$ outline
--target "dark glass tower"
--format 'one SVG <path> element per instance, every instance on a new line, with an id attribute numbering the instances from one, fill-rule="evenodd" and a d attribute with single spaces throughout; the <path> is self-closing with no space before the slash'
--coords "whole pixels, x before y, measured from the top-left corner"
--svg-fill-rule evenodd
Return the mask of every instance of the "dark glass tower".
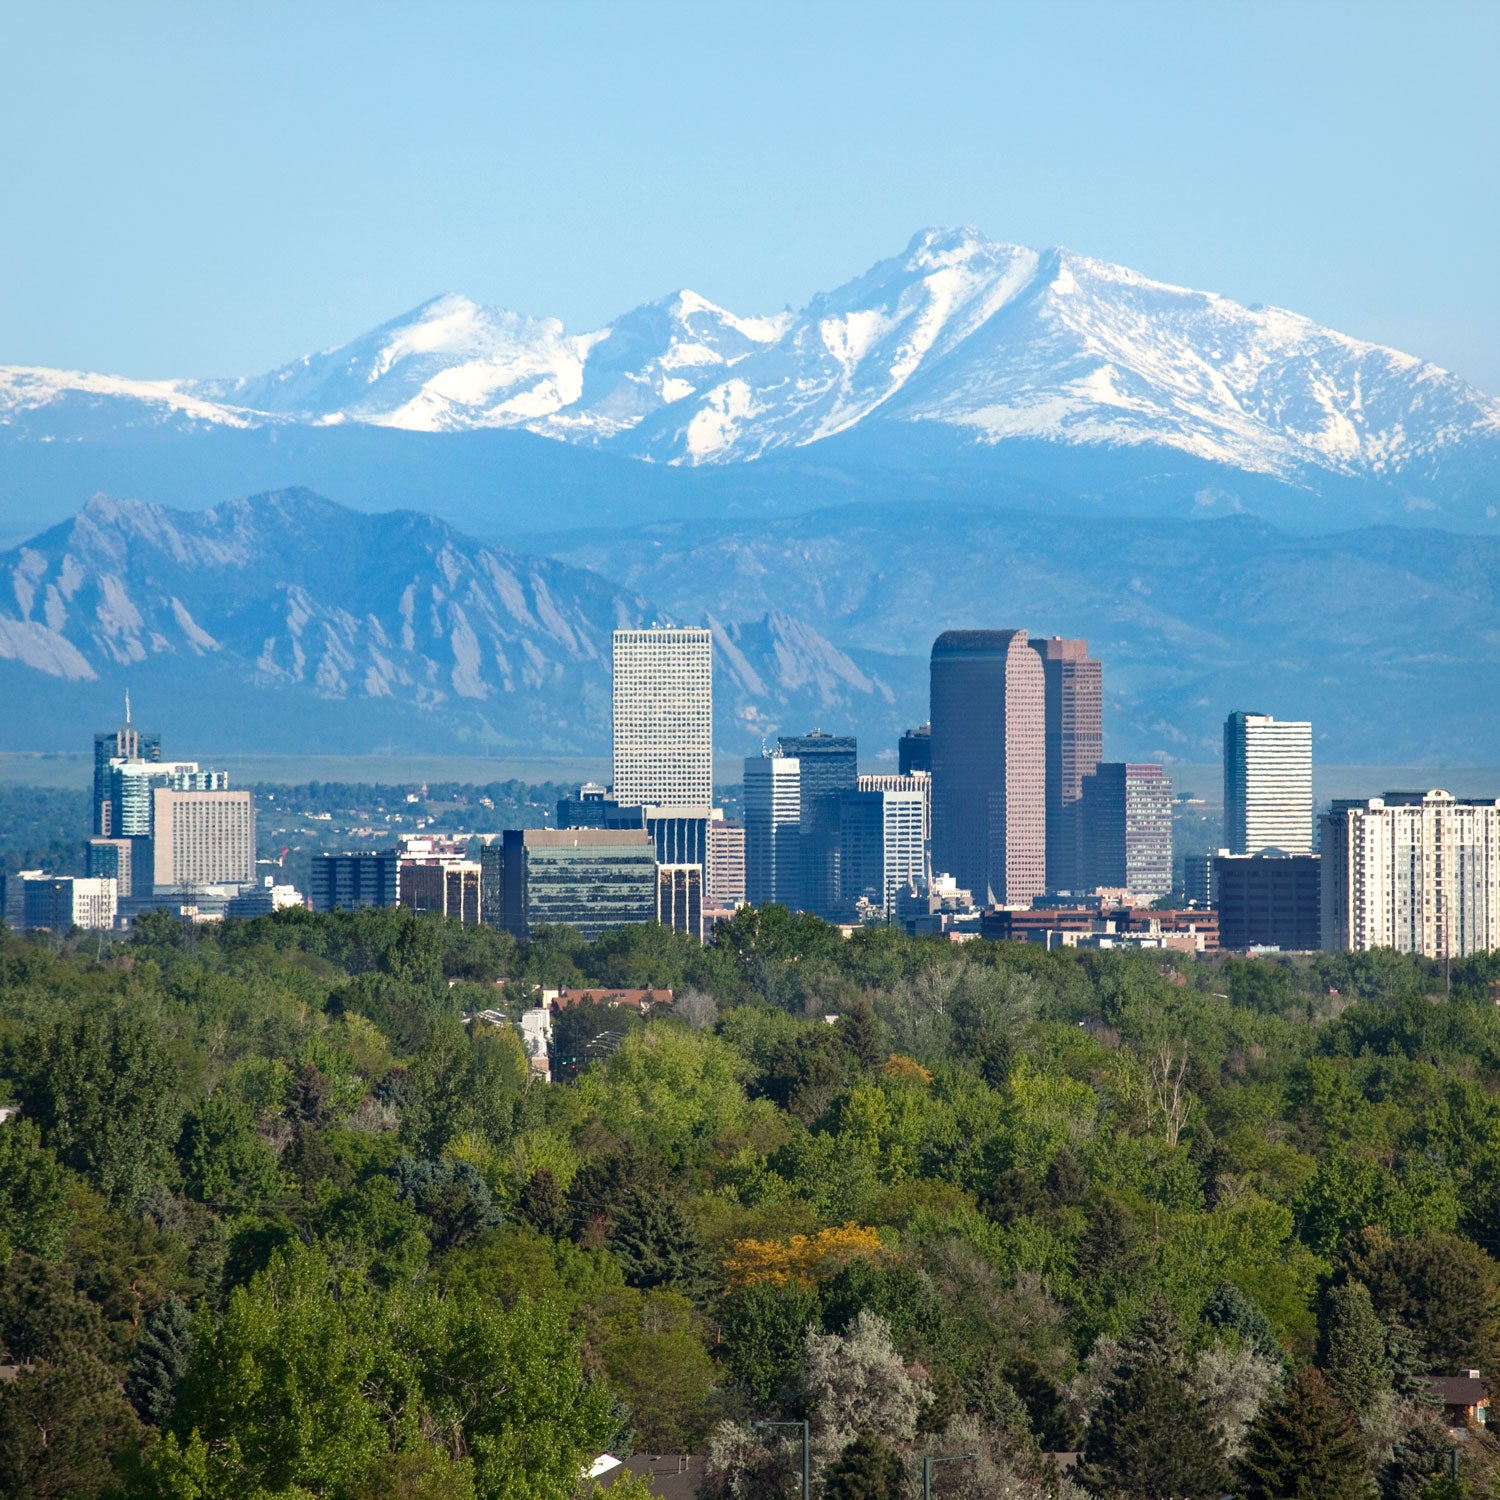
<path id="1" fill-rule="evenodd" d="M 898 745 L 898 757 L 899 773 L 904 776 L 919 771 L 931 773 L 931 727 L 929 723 L 908 731 L 902 735 Z"/>
<path id="2" fill-rule="evenodd" d="M 111 801 L 110 760 L 117 758 L 144 760 L 159 763 L 162 759 L 160 734 L 137 731 L 131 721 L 129 697 L 127 692 L 125 703 L 125 721 L 116 731 L 95 733 L 94 739 L 93 833 L 97 837 L 110 837 L 116 832 L 111 826 Z"/>
<path id="3" fill-rule="evenodd" d="M 1102 663 L 1088 656 L 1086 640 L 1054 637 L 1029 642 L 1041 660 L 1044 674 L 1046 782 L 1046 878 L 1048 890 L 1076 890 L 1084 878 L 1077 865 L 1077 839 L 1073 808 L 1080 796 L 1083 777 L 1092 774 L 1102 758 Z"/>
<path id="4" fill-rule="evenodd" d="M 933 791 L 932 865 L 935 873 L 950 873 L 977 903 L 1024 904 L 1045 890 L 1045 737 L 1044 674 L 1040 656 L 1030 648 L 1025 630 L 947 631 L 936 640 L 931 655 L 931 732 Z"/>
<path id="5" fill-rule="evenodd" d="M 839 872 L 840 848 L 840 798 L 844 793 L 858 791 L 857 740 L 852 736 L 834 736 L 816 729 L 804 735 L 779 737 L 779 756 L 797 758 L 800 765 L 800 818 L 802 862 L 801 898 L 804 909 L 831 920 L 838 920 L 841 907 Z"/>

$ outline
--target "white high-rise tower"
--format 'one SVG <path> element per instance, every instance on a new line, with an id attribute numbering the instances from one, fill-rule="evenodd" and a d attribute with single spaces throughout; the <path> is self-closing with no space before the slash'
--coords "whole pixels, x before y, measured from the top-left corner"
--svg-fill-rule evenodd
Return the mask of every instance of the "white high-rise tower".
<path id="1" fill-rule="evenodd" d="M 1313 852 L 1311 723 L 1277 720 L 1268 715 L 1241 711 L 1230 714 L 1224 727 L 1224 811 L 1226 844 L 1231 854 L 1254 855 L 1273 848 L 1292 855 Z"/>
<path id="2" fill-rule="evenodd" d="M 712 712 L 712 634 L 707 628 L 656 628 L 613 632 L 613 795 L 622 806 L 669 805 L 709 808 L 713 799 Z"/>

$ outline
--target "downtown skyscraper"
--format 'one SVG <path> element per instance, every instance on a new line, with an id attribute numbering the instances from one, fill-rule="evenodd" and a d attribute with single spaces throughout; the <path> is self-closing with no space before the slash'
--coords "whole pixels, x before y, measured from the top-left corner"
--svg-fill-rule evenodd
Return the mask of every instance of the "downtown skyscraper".
<path id="1" fill-rule="evenodd" d="M 1042 660 L 1029 645 L 1026 630 L 951 630 L 938 636 L 931 653 L 932 863 L 934 874 L 948 873 L 980 903 L 1022 904 L 1046 890 L 1045 691 Z"/>
<path id="2" fill-rule="evenodd" d="M 1042 662 L 1044 676 L 1045 720 L 1046 878 L 1048 890 L 1078 890 L 1086 881 L 1078 865 L 1078 833 L 1074 814 L 1082 792 L 1083 779 L 1094 772 L 1102 759 L 1103 737 L 1102 664 L 1088 655 L 1087 641 L 1055 636 L 1028 642 Z"/>
<path id="3" fill-rule="evenodd" d="M 1230 854 L 1257 854 L 1271 849 L 1294 855 L 1313 852 L 1313 826 L 1311 724 L 1305 721 L 1279 721 L 1266 714 L 1239 711 L 1230 714 L 1225 723 L 1223 756 L 1225 840 Z"/>
<path id="4" fill-rule="evenodd" d="M 713 798 L 712 705 L 712 635 L 707 628 L 654 628 L 616 630 L 613 635 L 613 795 L 620 806 L 669 805 L 709 809 Z"/>

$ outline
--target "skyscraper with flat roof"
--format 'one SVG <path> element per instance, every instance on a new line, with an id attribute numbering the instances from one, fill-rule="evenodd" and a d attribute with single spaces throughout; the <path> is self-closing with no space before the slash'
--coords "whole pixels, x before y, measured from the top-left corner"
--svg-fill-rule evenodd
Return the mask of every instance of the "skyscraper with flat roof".
<path id="1" fill-rule="evenodd" d="M 712 638 L 710 630 L 698 628 L 617 629 L 613 636 L 613 796 L 621 806 L 664 804 L 710 808 L 713 796 L 712 703 Z"/>
<path id="2" fill-rule="evenodd" d="M 801 903 L 804 909 L 830 920 L 838 920 L 841 911 L 839 869 L 841 852 L 839 803 L 842 795 L 858 790 L 857 742 L 854 736 L 837 736 L 815 729 L 803 735 L 781 736 L 777 745 L 783 758 L 795 758 L 799 765 L 801 872 Z"/>
<path id="3" fill-rule="evenodd" d="M 1173 864 L 1171 784 L 1160 765 L 1153 763 L 1100 763 L 1083 779 L 1076 814 L 1080 832 L 1078 860 L 1079 886 L 1086 891 L 1114 887 L 1149 896 L 1166 895 L 1172 888 Z"/>
<path id="4" fill-rule="evenodd" d="M 903 776 L 918 772 L 931 773 L 931 727 L 929 723 L 919 727 L 907 730 L 898 741 L 898 771 Z"/>
<path id="5" fill-rule="evenodd" d="M 951 874 L 959 886 L 971 890 L 976 902 L 1023 903 L 1046 890 L 1045 713 L 1043 667 L 1024 630 L 949 630 L 938 637 L 931 654 L 932 858 L 934 874 Z"/>
<path id="6" fill-rule="evenodd" d="M 1258 854 L 1272 849 L 1287 853 L 1311 853 L 1313 828 L 1311 729 L 1310 722 L 1277 720 L 1266 714 L 1240 711 L 1229 714 L 1224 727 L 1224 808 L 1226 844 L 1231 854 Z"/>
<path id="7" fill-rule="evenodd" d="M 747 757 L 744 764 L 742 802 L 745 830 L 745 880 L 747 900 L 755 906 L 778 902 L 794 910 L 800 905 L 801 871 L 800 823 L 800 764 L 795 758 L 767 755 Z"/>
<path id="8" fill-rule="evenodd" d="M 254 814 L 250 791 L 223 790 L 201 791 L 157 787 L 153 792 L 154 886 L 158 889 L 182 889 L 208 885 L 249 885 L 254 879 L 255 851 Z"/>
<path id="9" fill-rule="evenodd" d="M 1391 948 L 1436 959 L 1458 958 L 1500 947 L 1500 799 L 1459 799 L 1443 789 L 1425 792 L 1389 792 L 1382 798 L 1335 801 L 1321 820 L 1321 891 L 1320 938 L 1326 952 Z"/>
<path id="10" fill-rule="evenodd" d="M 1076 865 L 1076 842 L 1071 810 L 1081 795 L 1083 778 L 1093 772 L 1102 758 L 1102 664 L 1088 655 L 1086 640 L 1055 637 L 1031 640 L 1029 644 L 1041 659 L 1044 675 L 1045 713 L 1046 881 L 1049 890 L 1073 890 L 1081 880 Z"/>

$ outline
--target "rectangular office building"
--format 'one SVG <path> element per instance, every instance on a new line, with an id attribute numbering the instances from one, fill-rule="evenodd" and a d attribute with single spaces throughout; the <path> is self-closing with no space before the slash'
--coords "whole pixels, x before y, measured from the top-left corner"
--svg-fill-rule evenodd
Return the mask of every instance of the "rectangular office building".
<path id="1" fill-rule="evenodd" d="M 711 908 L 719 910 L 736 908 L 746 902 L 746 831 L 741 823 L 727 819 L 717 810 L 708 827 L 708 865 L 706 871 L 706 903 Z"/>
<path id="2" fill-rule="evenodd" d="M 700 864 L 657 865 L 657 887 L 656 920 L 662 925 L 690 935 L 701 944 L 704 940 L 704 870 Z"/>
<path id="3" fill-rule="evenodd" d="M 182 791 L 158 787 L 153 792 L 153 884 L 155 888 L 180 889 L 212 885 L 248 885 L 255 877 L 255 830 L 253 802 L 249 790 Z"/>
<path id="4" fill-rule="evenodd" d="M 576 928 L 590 941 L 611 928 L 655 920 L 657 896 L 656 863 L 654 844 L 645 830 L 588 829 L 552 830 L 506 830 L 503 835 L 502 877 L 503 887 L 502 924 L 519 940 L 528 940 L 539 925 L 565 924 Z"/>
<path id="5" fill-rule="evenodd" d="M 1290 952 L 1318 951 L 1321 947 L 1321 863 L 1318 855 L 1264 855 L 1242 856 L 1220 854 L 1212 859 L 1212 882 L 1218 910 L 1221 947 L 1235 951 L 1264 946 Z"/>
<path id="6" fill-rule="evenodd" d="M 1166 895 L 1173 884 L 1172 785 L 1160 765 L 1153 763 L 1100 763 L 1092 774 L 1082 778 L 1082 792 L 1074 813 L 1079 831 L 1078 858 L 1081 890 L 1120 889 L 1143 895 Z"/>
<path id="7" fill-rule="evenodd" d="M 1310 722 L 1280 721 L 1261 713 L 1237 712 L 1230 714 L 1224 727 L 1224 810 L 1226 843 L 1231 854 L 1256 854 L 1272 850 L 1293 854 L 1312 853 L 1312 763 Z"/>
<path id="8" fill-rule="evenodd" d="M 64 933 L 75 927 L 90 930 L 108 930 L 114 925 L 117 909 L 117 884 L 112 878 L 90 878 L 35 876 L 22 879 L 23 926 L 29 929 L 46 929 L 56 933 Z"/>
<path id="9" fill-rule="evenodd" d="M 896 895 L 913 881 L 925 876 L 924 813 L 922 792 L 914 791 L 858 791 L 844 794 L 840 802 L 841 833 L 840 904 L 845 921 L 857 918 L 860 903 L 888 918 L 894 913 Z"/>
<path id="10" fill-rule="evenodd" d="M 745 824 L 746 897 L 750 904 L 757 906 L 775 902 L 795 910 L 801 905 L 800 766 L 796 758 L 766 755 L 745 758 L 742 793 Z"/>
<path id="11" fill-rule="evenodd" d="M 315 856 L 311 862 L 309 903 L 312 910 L 322 912 L 394 906 L 398 903 L 399 855 L 393 850 L 374 852 L 328 853 Z"/>
<path id="12" fill-rule="evenodd" d="M 709 807 L 713 800 L 712 730 L 712 635 L 706 628 L 617 630 L 613 636 L 613 796 L 621 806 L 663 804 Z"/>

